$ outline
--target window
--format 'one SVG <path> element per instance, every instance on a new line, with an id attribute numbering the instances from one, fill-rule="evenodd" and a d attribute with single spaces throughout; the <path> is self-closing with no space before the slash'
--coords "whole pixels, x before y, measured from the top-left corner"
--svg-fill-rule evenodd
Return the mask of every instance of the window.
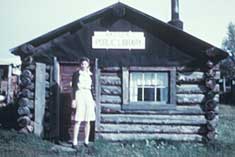
<path id="1" fill-rule="evenodd" d="M 129 89 L 130 97 L 130 102 L 148 101 L 157 103 L 159 102 L 164 103 L 168 103 L 169 102 L 168 95 L 169 90 L 168 89 L 168 72 L 131 72 L 130 75 L 130 79 L 129 83 L 130 83 Z"/>
<path id="2" fill-rule="evenodd" d="M 123 85 L 123 109 L 142 110 L 140 109 L 149 110 L 168 109 L 175 108 L 175 103 L 176 95 L 175 91 L 176 81 L 176 73 L 175 68 L 157 67 L 132 67 L 128 68 L 123 68 L 123 79 L 122 77 Z"/>

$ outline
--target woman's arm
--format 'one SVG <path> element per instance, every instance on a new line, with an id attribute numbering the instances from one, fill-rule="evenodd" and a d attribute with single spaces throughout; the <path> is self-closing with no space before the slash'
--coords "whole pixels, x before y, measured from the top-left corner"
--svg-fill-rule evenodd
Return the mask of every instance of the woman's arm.
<path id="1" fill-rule="evenodd" d="M 78 72 L 75 72 L 72 77 L 72 98 L 74 101 L 75 97 L 75 93 L 77 89 L 77 85 L 79 78 L 78 80 L 79 74 Z"/>

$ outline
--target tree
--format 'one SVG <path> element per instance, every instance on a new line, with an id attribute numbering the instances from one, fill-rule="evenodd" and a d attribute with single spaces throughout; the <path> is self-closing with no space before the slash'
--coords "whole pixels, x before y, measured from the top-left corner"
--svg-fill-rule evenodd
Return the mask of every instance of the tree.
<path id="1" fill-rule="evenodd" d="M 226 59 L 221 62 L 220 67 L 222 76 L 224 76 L 226 78 L 235 78 L 235 23 L 234 25 L 231 21 L 228 26 L 228 30 L 226 38 L 223 40 L 222 44 L 222 48 L 226 51 L 230 53 L 230 56 L 226 58 Z"/>
<path id="2" fill-rule="evenodd" d="M 233 57 L 234 56 L 235 50 L 235 23 L 234 25 L 231 21 L 228 26 L 228 29 L 227 36 L 223 41 L 222 45 L 223 49 L 227 51 L 228 52 L 233 53 Z"/>

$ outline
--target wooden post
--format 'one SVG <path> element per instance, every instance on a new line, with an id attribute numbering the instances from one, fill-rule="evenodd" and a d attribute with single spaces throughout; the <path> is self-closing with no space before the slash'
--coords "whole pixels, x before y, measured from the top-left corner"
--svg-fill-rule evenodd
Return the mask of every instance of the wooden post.
<path id="1" fill-rule="evenodd" d="M 223 90 L 225 91 L 222 91 L 226 93 L 227 92 L 226 87 L 226 79 L 227 78 L 223 77 Z"/>
<path id="2" fill-rule="evenodd" d="M 7 91 L 7 104 L 9 104 L 11 100 L 12 94 L 12 65 L 9 65 L 8 68 L 8 76 Z"/>
<path id="3" fill-rule="evenodd" d="M 100 69 L 98 67 L 98 59 L 95 59 L 95 93 L 96 97 L 95 95 L 96 99 L 96 114 L 95 129 L 95 133 L 96 132 L 99 132 L 100 124 L 100 115 L 101 111 L 100 100 L 100 96 L 101 92 L 100 89 L 101 91 L 100 84 Z M 96 133 L 95 134 L 95 138 L 97 138 L 97 137 Z"/>
<path id="4" fill-rule="evenodd" d="M 176 104 L 176 68 L 173 68 L 170 72 L 170 104 Z"/>
<path id="5" fill-rule="evenodd" d="M 45 91 L 46 87 L 45 83 L 46 79 L 45 80 L 46 65 L 42 63 L 36 63 L 36 71 L 35 76 L 36 74 L 35 85 L 35 108 L 34 113 L 35 111 L 35 116 L 34 133 L 39 136 L 42 137 L 43 137 L 43 122 L 45 110 Z"/>
<path id="6" fill-rule="evenodd" d="M 55 137 L 57 138 L 58 141 L 60 134 L 60 130 L 59 132 L 60 128 L 60 67 L 59 62 L 58 62 L 56 57 L 54 57 L 53 62 L 54 60 L 53 67 L 53 79 L 55 83 L 55 99 L 56 109 L 55 107 L 56 113 L 56 127 L 55 131 L 56 129 L 55 135 L 56 133 Z"/>
<path id="7" fill-rule="evenodd" d="M 122 102 L 124 105 L 129 103 L 128 102 L 129 98 L 128 100 L 129 94 L 128 96 L 129 90 L 129 83 L 128 85 L 129 79 L 129 73 L 128 68 L 124 67 L 122 67 L 122 91 L 123 89 L 122 94 Z"/>

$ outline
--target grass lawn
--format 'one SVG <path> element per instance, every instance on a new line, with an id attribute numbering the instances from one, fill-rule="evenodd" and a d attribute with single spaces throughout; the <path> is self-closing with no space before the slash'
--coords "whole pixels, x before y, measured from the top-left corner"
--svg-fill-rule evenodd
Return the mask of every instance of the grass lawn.
<path id="1" fill-rule="evenodd" d="M 76 153 L 70 148 L 66 148 L 55 145 L 47 141 L 44 141 L 32 135 L 18 134 L 17 132 L 13 131 L 0 130 L 0 156 L 9 157 L 33 156 L 46 157 L 60 156 L 62 157 L 83 156 L 92 157 L 90 156 L 107 157 L 123 156 L 134 157 L 140 157 L 144 156 L 149 157 L 153 156 L 154 157 L 208 157 L 230 157 L 235 155 L 235 107 L 231 106 L 221 105 L 220 108 L 220 115 L 218 131 L 218 136 L 217 140 L 213 143 L 206 144 L 196 143 L 187 143 L 167 141 L 151 141 L 131 142 L 123 144 L 119 143 L 110 143 L 103 141 L 96 141 L 92 146 L 88 148 L 82 146 Z"/>

